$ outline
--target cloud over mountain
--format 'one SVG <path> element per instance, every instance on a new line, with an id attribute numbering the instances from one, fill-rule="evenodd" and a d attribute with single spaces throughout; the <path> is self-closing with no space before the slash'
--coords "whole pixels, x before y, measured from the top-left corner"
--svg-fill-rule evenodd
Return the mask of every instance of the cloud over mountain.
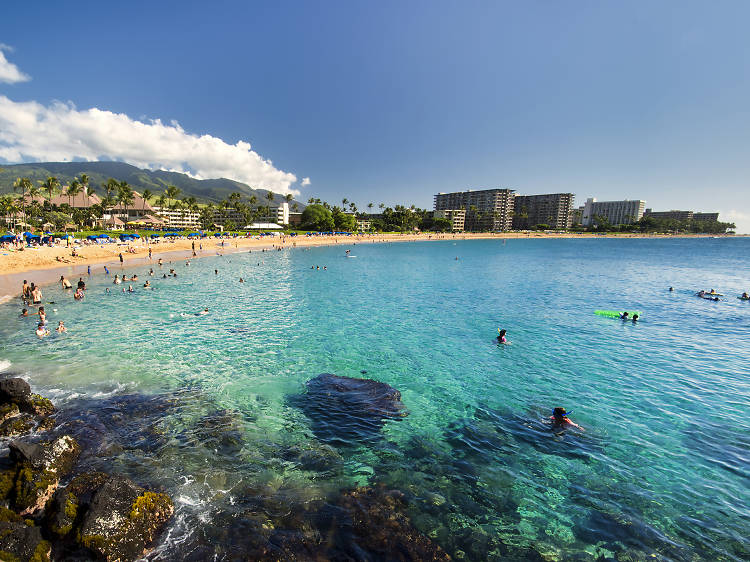
<path id="1" fill-rule="evenodd" d="M 277 169 L 270 160 L 265 159 L 252 149 L 250 143 L 243 141 L 231 144 L 211 135 L 197 135 L 187 132 L 175 121 L 166 124 L 157 118 L 146 122 L 133 119 L 127 115 L 94 108 L 78 110 L 72 102 L 55 102 L 46 106 L 35 101 L 17 102 L 0 95 L 0 159 L 9 163 L 24 161 L 70 161 L 75 159 L 90 160 L 120 160 L 142 168 L 161 169 L 186 173 L 198 179 L 227 178 L 246 183 L 253 187 L 281 193 L 300 193 L 290 187 L 298 180 L 294 174 Z M 29 79 L 7 60 L 0 49 L 0 81 L 12 82 Z"/>

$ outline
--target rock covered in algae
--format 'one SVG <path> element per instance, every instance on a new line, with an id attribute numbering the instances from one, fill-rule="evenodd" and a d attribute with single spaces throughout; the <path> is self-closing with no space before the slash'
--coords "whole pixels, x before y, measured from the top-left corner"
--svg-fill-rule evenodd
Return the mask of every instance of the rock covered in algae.
<path id="1" fill-rule="evenodd" d="M 173 514 L 174 508 L 172 501 L 166 494 L 148 491 L 122 476 L 109 476 L 93 493 L 76 534 L 79 544 L 93 551 L 97 556 L 109 561 L 135 560 L 147 552 L 149 546 Z M 76 519 L 75 513 L 71 519 Z"/>
<path id="2" fill-rule="evenodd" d="M 324 373 L 308 381 L 306 394 L 291 397 L 290 402 L 301 409 L 311 421 L 313 431 L 322 441 L 347 444 L 364 441 L 378 437 L 387 419 L 398 419 L 407 415 L 399 391 L 385 383 L 369 379 L 359 379 Z"/>
<path id="3" fill-rule="evenodd" d="M 51 547 L 50 543 L 43 539 L 41 529 L 30 525 L 23 521 L 20 516 L 4 508 L 0 514 L 0 559 L 4 562 L 46 562 L 50 561 Z"/>
<path id="4" fill-rule="evenodd" d="M 9 377 L 0 380 L 0 438 L 7 438 L 29 433 L 34 430 L 45 431 L 50 428 L 49 416 L 54 413 L 55 409 L 51 401 L 37 394 L 31 393 L 28 383 L 20 377 Z"/>
<path id="5" fill-rule="evenodd" d="M 4 472 L 0 481 L 0 488 L 11 497 L 13 507 L 22 515 L 34 514 L 41 511 L 58 486 L 60 478 L 70 472 L 80 452 L 79 444 L 71 437 L 66 435 L 58 438 L 53 441 L 41 444 L 34 444 L 22 442 L 9 443 L 10 457 L 15 464 L 14 470 Z M 12 479 L 13 485 L 8 487 L 2 479 L 10 478 L 12 472 L 16 472 Z"/>

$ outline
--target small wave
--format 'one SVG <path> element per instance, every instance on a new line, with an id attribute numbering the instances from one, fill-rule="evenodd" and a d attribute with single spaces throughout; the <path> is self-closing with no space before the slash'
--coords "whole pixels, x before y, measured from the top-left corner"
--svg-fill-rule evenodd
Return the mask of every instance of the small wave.
<path id="1" fill-rule="evenodd" d="M 7 360 L 0 360 L 0 372 L 2 372 L 6 371 L 10 368 L 12 364 L 11 361 Z"/>

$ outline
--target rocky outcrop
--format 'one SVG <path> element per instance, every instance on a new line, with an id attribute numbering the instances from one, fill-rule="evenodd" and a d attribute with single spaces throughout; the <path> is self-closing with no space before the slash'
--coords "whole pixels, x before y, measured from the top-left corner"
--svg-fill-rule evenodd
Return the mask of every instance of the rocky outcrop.
<path id="1" fill-rule="evenodd" d="M 80 545 L 94 551 L 96 555 L 107 560 L 133 560 L 140 557 L 147 552 L 147 547 L 162 529 L 173 513 L 174 507 L 169 497 L 165 494 L 148 491 L 125 478 L 117 476 L 109 476 L 92 492 L 89 505 L 80 505 L 80 496 L 74 502 L 69 494 L 68 499 L 76 506 L 76 510 L 85 508 L 75 535 Z M 95 483 L 97 478 L 92 478 L 90 482 Z"/>
<path id="2" fill-rule="evenodd" d="M 35 444 L 23 442 L 13 442 L 9 443 L 10 457 L 15 466 L 5 473 L 2 489 L 14 508 L 21 515 L 32 515 L 41 511 L 58 486 L 61 477 L 69 473 L 80 452 L 77 442 L 71 436 L 62 436 L 51 442 Z M 11 480 L 13 485 L 8 485 Z"/>
<path id="3" fill-rule="evenodd" d="M 53 423 L 50 417 L 55 411 L 54 407 L 49 400 L 37 394 L 32 393 L 27 382 L 19 377 L 8 377 L 0 381 L 0 438 L 7 438 L 26 434 L 35 431 L 45 431 L 51 428 Z"/>
<path id="4" fill-rule="evenodd" d="M 290 402 L 301 409 L 311 421 L 313 431 L 320 440 L 335 444 L 350 444 L 380 438 L 380 431 L 388 419 L 399 419 L 407 415 L 399 391 L 384 383 L 369 379 L 357 379 L 324 373 L 308 381 L 306 394 L 291 397 Z"/>
<path id="5" fill-rule="evenodd" d="M 33 526 L 33 522 L 24 520 L 16 513 L 5 508 L 0 508 L 0 560 L 7 562 L 22 561 L 49 562 L 51 553 L 51 546 L 49 542 L 43 539 L 41 528 Z"/>

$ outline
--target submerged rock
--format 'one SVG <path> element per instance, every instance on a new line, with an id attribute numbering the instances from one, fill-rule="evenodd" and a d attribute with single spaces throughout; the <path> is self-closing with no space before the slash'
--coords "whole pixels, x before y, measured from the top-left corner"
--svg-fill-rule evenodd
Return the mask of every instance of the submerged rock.
<path id="1" fill-rule="evenodd" d="M 313 431 L 319 439 L 336 444 L 350 444 L 379 438 L 381 430 L 387 420 L 404 418 L 407 414 L 401 399 L 400 392 L 387 384 L 369 379 L 357 379 L 324 373 L 308 381 L 306 394 L 291 397 L 290 402 L 301 409 L 311 421 Z"/>

